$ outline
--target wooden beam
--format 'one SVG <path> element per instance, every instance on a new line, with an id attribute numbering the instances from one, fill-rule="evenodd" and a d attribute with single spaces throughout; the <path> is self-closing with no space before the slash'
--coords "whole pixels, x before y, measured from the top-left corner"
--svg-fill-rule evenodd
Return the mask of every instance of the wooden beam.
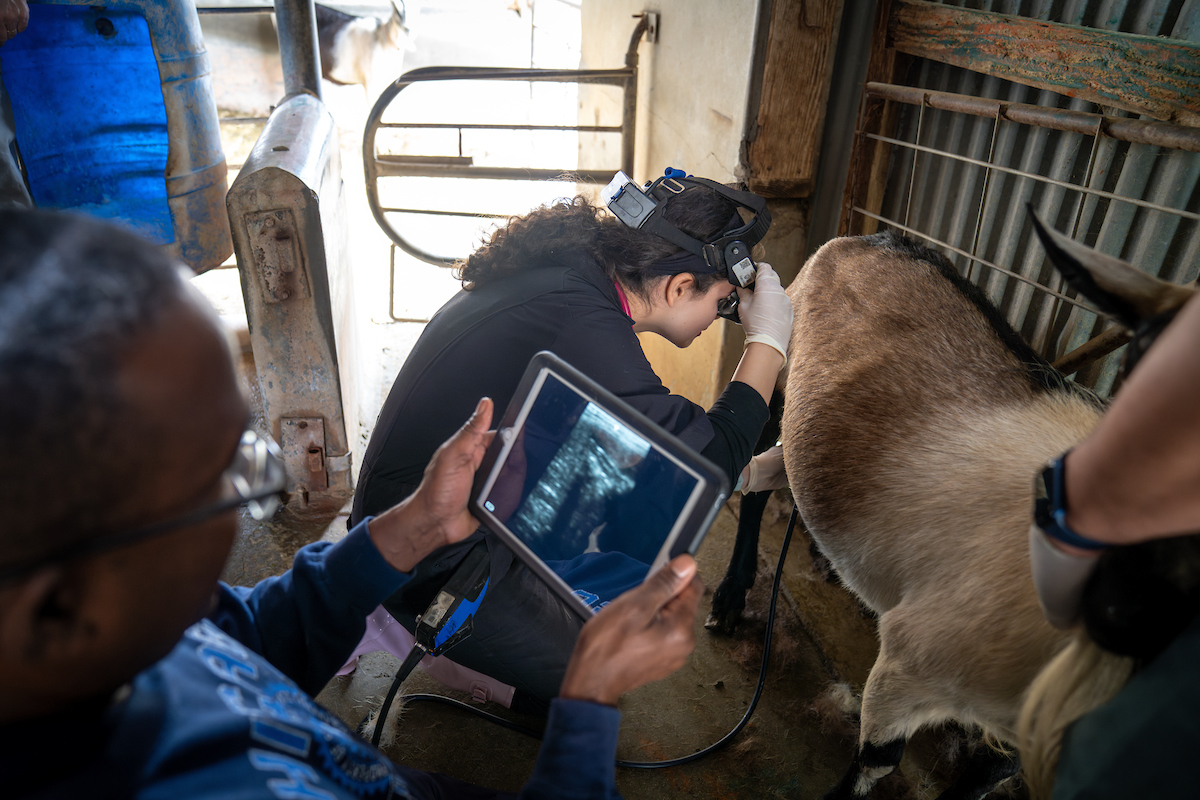
<path id="1" fill-rule="evenodd" d="M 773 198 L 804 197 L 812 193 L 830 83 L 834 47 L 843 6 L 842 0 L 773 0 L 761 92 L 754 134 L 746 149 L 747 184 L 752 191 Z"/>
<path id="2" fill-rule="evenodd" d="M 1183 125 L 1200 126 L 1200 45 L 1188 41 L 1099 30 L 913 0 L 895 0 L 889 30 L 891 45 L 899 52 L 948 64 L 1030 86 Z"/>

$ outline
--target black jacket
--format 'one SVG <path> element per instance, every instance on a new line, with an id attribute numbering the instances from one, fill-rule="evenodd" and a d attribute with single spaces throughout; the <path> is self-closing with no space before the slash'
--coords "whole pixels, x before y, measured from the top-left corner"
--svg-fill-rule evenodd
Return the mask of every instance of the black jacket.
<path id="1" fill-rule="evenodd" d="M 582 254 L 567 254 L 561 263 L 532 268 L 459 294 L 442 307 L 427 326 L 398 375 L 381 412 L 362 465 L 351 516 L 352 523 L 385 510 L 414 492 L 435 449 L 464 423 L 481 397 L 490 396 L 495 402 L 495 421 L 501 418 L 531 357 L 540 350 L 550 350 L 585 373 L 728 472 L 732 485 L 752 454 L 752 448 L 769 413 L 757 391 L 742 383 L 731 383 L 709 413 L 685 398 L 670 394 L 648 363 L 628 316 L 622 312 L 616 289 L 593 260 Z"/>

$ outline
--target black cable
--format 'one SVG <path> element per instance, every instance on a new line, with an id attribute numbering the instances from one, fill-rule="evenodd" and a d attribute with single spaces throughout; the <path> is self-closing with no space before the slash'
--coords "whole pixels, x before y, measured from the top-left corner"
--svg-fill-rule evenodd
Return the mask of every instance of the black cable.
<path id="1" fill-rule="evenodd" d="M 689 755 L 664 761 L 639 762 L 617 760 L 616 766 L 634 769 L 656 769 L 684 765 L 700 759 L 726 746 L 748 723 L 761 697 L 764 687 L 769 661 L 772 632 L 783 568 L 798 515 L 798 508 L 794 506 L 788 523 L 774 577 L 764 640 L 764 649 L 758 680 L 754 694 L 744 715 L 737 725 L 717 742 Z M 436 702 L 465 710 L 481 718 L 535 739 L 541 739 L 542 735 L 536 731 L 454 699 L 434 694 L 415 694 L 402 696 L 405 702 L 419 701 Z M 384 705 L 389 705 L 400 681 L 395 681 Z M 377 722 L 376 731 L 380 728 Z"/>
<path id="2" fill-rule="evenodd" d="M 729 733 L 713 744 L 687 756 L 664 761 L 638 762 L 616 761 L 617 766 L 638 769 L 654 769 L 678 766 L 694 762 L 726 746 L 748 723 L 759 701 L 765 685 L 765 680 L 769 662 L 773 625 L 784 563 L 798 516 L 798 508 L 794 505 L 785 534 L 773 581 L 764 642 L 764 650 L 756 689 L 748 708 L 740 721 Z"/>
<path id="3" fill-rule="evenodd" d="M 414 645 L 399 668 L 387 693 L 378 713 L 371 740 L 373 746 L 378 747 L 383 727 L 393 701 L 400 686 L 426 654 L 425 648 Z"/>

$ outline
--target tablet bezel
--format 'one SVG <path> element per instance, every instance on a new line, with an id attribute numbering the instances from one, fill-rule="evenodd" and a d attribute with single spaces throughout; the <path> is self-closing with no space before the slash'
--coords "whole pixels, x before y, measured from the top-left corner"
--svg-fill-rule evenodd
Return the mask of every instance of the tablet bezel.
<path id="1" fill-rule="evenodd" d="M 574 590 L 500 520 L 480 502 L 501 454 L 516 436 L 503 434 L 524 418 L 535 396 L 530 393 L 542 385 L 541 375 L 550 372 L 589 401 L 593 402 L 656 447 L 684 464 L 697 475 L 699 486 L 688 514 L 664 543 L 670 542 L 664 561 L 686 552 L 694 555 L 729 493 L 729 479 L 714 465 L 630 405 L 562 359 L 549 351 L 541 351 L 532 358 L 499 424 L 495 426 L 498 432 L 487 450 L 476 475 L 469 502 L 470 511 L 480 523 L 504 542 L 519 560 L 527 566 L 563 600 L 572 611 L 586 621 L 596 612 L 572 591 Z M 655 571 L 653 563 L 647 576 Z"/>

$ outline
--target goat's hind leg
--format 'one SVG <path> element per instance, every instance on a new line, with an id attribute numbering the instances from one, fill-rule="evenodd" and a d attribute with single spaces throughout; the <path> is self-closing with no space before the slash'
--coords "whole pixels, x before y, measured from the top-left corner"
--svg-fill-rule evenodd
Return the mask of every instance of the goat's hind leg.
<path id="1" fill-rule="evenodd" d="M 866 742 L 861 743 L 847 771 L 837 785 L 823 796 L 821 800 L 853 800 L 866 797 L 876 782 L 893 771 L 900 762 L 907 742 L 907 738 L 901 737 L 887 742 L 878 743 Z"/>
<path id="2" fill-rule="evenodd" d="M 867 797 L 873 786 L 899 765 L 908 737 L 923 725 L 942 721 L 950 715 L 935 677 L 915 674 L 908 666 L 914 654 L 907 651 L 907 644 L 912 641 L 910 626 L 921 622 L 912 618 L 912 611 L 897 606 L 880 617 L 880 651 L 870 672 L 863 692 L 859 748 L 849 768 L 837 786 L 824 796 L 824 800 L 850 800 Z"/>
<path id="3" fill-rule="evenodd" d="M 823 796 L 823 800 L 854 800 L 867 797 L 871 789 L 878 781 L 892 772 L 900 763 L 907 741 L 908 715 L 903 713 L 905 702 L 900 699 L 903 685 L 908 682 L 898 669 L 886 659 L 886 642 L 869 675 L 863 694 L 860 741 L 857 751 L 849 767 L 837 785 Z"/>

